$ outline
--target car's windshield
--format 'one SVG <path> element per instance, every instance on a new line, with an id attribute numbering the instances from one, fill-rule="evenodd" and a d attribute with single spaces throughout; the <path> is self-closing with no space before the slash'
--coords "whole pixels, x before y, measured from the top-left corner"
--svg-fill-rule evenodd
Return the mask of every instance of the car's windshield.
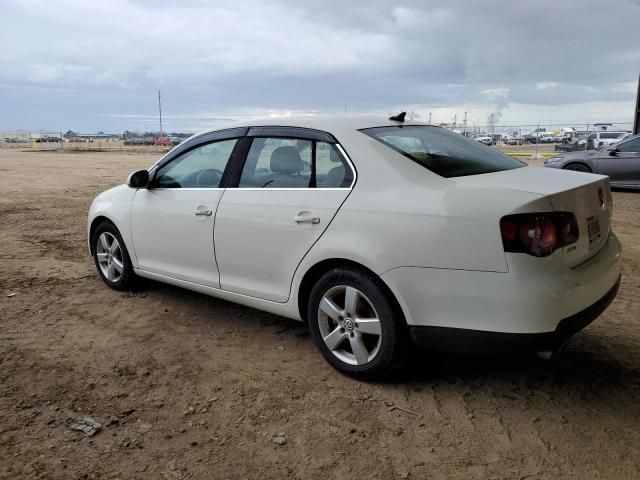
<path id="1" fill-rule="evenodd" d="M 446 178 L 481 174 L 523 167 L 525 163 L 512 158 L 491 147 L 484 146 L 478 142 L 470 140 L 461 135 L 439 127 L 416 125 L 368 128 L 360 131 L 399 152 L 437 174 Z"/>

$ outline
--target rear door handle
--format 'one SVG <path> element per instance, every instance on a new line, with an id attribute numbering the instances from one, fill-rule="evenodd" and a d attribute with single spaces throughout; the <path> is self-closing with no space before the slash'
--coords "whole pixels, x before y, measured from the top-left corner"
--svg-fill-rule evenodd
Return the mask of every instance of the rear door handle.
<path id="1" fill-rule="evenodd" d="M 203 210 L 197 209 L 199 210 L 195 210 L 194 213 L 197 216 L 211 216 L 213 212 L 210 210 Z"/>
<path id="2" fill-rule="evenodd" d="M 308 223 L 311 224 L 316 224 L 320 223 L 320 218 L 312 215 L 312 213 L 308 211 L 303 211 L 294 217 L 294 221 L 298 224 Z"/>

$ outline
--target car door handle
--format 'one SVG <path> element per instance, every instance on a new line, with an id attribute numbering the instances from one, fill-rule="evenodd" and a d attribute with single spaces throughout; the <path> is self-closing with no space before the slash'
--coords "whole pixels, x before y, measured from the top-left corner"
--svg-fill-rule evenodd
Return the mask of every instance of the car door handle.
<path id="1" fill-rule="evenodd" d="M 320 223 L 320 218 L 312 215 L 311 212 L 305 211 L 303 211 L 294 217 L 294 221 L 298 224 L 308 223 L 311 224 L 316 224 Z"/>
<path id="2" fill-rule="evenodd" d="M 195 210 L 194 213 L 197 216 L 211 216 L 213 212 L 210 210 Z"/>

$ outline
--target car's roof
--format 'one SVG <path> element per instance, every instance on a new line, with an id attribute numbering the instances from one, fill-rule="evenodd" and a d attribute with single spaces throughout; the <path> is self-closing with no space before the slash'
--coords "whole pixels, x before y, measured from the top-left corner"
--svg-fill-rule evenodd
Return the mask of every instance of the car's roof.
<path id="1" fill-rule="evenodd" d="M 328 132 L 337 135 L 347 131 L 351 132 L 362 129 L 376 127 L 406 125 L 428 125 L 424 123 L 415 121 L 408 121 L 402 122 L 392 121 L 385 117 L 378 116 L 352 115 L 308 115 L 310 116 L 288 117 L 282 117 L 252 120 L 207 130 L 199 133 L 206 133 L 221 130 L 227 128 L 241 127 L 274 126 L 297 127 L 314 129 Z"/>

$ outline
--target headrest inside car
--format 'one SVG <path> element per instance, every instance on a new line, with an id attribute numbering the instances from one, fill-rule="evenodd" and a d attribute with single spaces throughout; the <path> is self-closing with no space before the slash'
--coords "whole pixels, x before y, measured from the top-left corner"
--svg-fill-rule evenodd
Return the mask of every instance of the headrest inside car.
<path id="1" fill-rule="evenodd" d="M 287 175 L 301 172 L 304 168 L 304 162 L 302 161 L 297 149 L 292 146 L 284 146 L 276 148 L 272 153 L 270 160 L 270 168 L 273 173 Z"/>

